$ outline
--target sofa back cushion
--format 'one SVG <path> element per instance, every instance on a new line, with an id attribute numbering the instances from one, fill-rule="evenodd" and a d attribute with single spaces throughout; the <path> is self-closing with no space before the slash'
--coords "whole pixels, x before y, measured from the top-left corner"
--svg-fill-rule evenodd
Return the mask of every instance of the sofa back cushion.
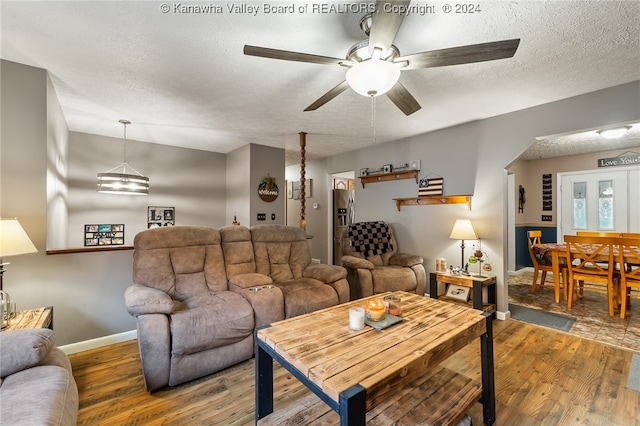
<path id="1" fill-rule="evenodd" d="M 285 282 L 301 278 L 305 269 L 311 262 L 311 257 L 305 231 L 297 227 L 281 225 L 256 225 L 251 228 L 251 235 L 255 257 L 256 267 L 256 272 L 270 276 L 276 282 Z"/>
<path id="2" fill-rule="evenodd" d="M 227 281 L 221 244 L 220 232 L 212 228 L 196 226 L 175 226 L 146 230 L 138 233 L 134 239 L 133 279 L 135 283 L 159 289 L 167 293 L 175 299 L 182 300 L 212 292 L 227 290 Z"/>
<path id="3" fill-rule="evenodd" d="M 381 221 L 373 222 L 361 222 L 355 223 L 344 230 L 342 239 L 343 243 L 343 254 L 365 259 L 377 266 L 384 266 L 389 264 L 389 258 L 398 251 L 397 244 L 393 228 L 385 222 Z"/>
<path id="4" fill-rule="evenodd" d="M 256 272 L 256 266 L 250 229 L 244 226 L 229 225 L 220 229 L 223 253 L 224 253 L 226 273 L 229 278 L 238 275 Z"/>

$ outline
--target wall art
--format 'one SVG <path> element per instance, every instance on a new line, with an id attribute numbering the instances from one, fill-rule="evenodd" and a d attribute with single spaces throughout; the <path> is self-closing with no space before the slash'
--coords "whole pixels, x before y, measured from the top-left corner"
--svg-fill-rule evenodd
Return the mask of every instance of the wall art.
<path id="1" fill-rule="evenodd" d="M 124 245 L 124 224 L 88 224 L 84 226 L 84 246 L 95 246 Z"/>
<path id="2" fill-rule="evenodd" d="M 148 206 L 147 222 L 149 229 L 167 226 L 175 226 L 175 207 Z"/>

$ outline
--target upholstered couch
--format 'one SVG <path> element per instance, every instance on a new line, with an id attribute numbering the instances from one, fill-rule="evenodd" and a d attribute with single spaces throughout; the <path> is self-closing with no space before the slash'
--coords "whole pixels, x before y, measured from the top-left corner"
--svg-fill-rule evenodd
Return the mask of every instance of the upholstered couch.
<path id="1" fill-rule="evenodd" d="M 207 375 L 252 357 L 254 350 L 253 332 L 255 328 L 286 318 L 347 302 L 350 298 L 345 268 L 331 265 L 312 264 L 305 231 L 298 228 L 280 225 L 259 225 L 254 227 L 230 226 L 219 229 L 194 226 L 167 227 L 142 231 L 134 239 L 133 284 L 124 292 L 127 311 L 136 318 L 139 346 L 147 391 L 152 391 L 167 385 L 172 386 Z"/>
<path id="2" fill-rule="evenodd" d="M 78 413 L 78 392 L 69 360 L 63 351 L 54 346 L 54 332 L 48 329 L 23 329 L 0 332 L 0 424 L 13 426 L 28 425 L 67 426 L 76 424 Z"/>
<path id="3" fill-rule="evenodd" d="M 343 255 L 341 264 L 348 270 L 348 279 L 352 300 L 390 291 L 406 291 L 424 295 L 426 290 L 426 273 L 423 263 L 423 258 L 419 256 L 400 252 L 393 228 L 384 221 L 357 222 L 345 229 L 342 238 Z"/>

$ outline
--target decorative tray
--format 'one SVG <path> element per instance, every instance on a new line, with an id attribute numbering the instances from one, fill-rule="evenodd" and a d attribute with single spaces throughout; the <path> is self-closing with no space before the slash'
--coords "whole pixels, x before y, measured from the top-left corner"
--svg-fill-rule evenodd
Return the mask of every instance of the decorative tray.
<path id="1" fill-rule="evenodd" d="M 392 325 L 402 321 L 402 318 L 394 315 L 385 314 L 384 318 L 378 321 L 373 321 L 366 318 L 364 323 L 378 330 L 382 330 Z"/>

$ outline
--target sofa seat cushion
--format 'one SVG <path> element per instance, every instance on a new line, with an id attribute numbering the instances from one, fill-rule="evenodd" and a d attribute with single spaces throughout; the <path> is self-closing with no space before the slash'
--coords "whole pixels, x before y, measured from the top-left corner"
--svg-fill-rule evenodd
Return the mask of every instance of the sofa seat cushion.
<path id="1" fill-rule="evenodd" d="M 416 277 L 414 271 L 409 268 L 398 266 L 383 266 L 374 268 L 371 272 L 374 284 L 373 293 L 381 293 L 389 291 L 404 291 L 413 292 L 416 288 Z"/>
<path id="2" fill-rule="evenodd" d="M 285 317 L 288 318 L 337 305 L 339 301 L 337 293 L 332 287 L 311 278 L 300 278 L 300 279 L 282 283 L 276 282 L 275 284 L 281 289 L 284 296 L 285 304 Z"/>
<path id="3" fill-rule="evenodd" d="M 172 356 L 186 355 L 218 347 L 229 345 L 244 339 L 253 332 L 254 324 L 254 313 L 250 303 L 239 294 L 229 291 L 224 291 L 201 296 L 192 297 L 176 305 L 176 310 L 171 316 Z"/>
<path id="4" fill-rule="evenodd" d="M 0 391 L 0 424 L 17 426 L 24 425 L 59 425 L 64 426 L 76 424 L 79 403 L 77 387 L 72 375 L 66 368 L 53 365 L 43 365 L 24 370 L 4 378 Z"/>

